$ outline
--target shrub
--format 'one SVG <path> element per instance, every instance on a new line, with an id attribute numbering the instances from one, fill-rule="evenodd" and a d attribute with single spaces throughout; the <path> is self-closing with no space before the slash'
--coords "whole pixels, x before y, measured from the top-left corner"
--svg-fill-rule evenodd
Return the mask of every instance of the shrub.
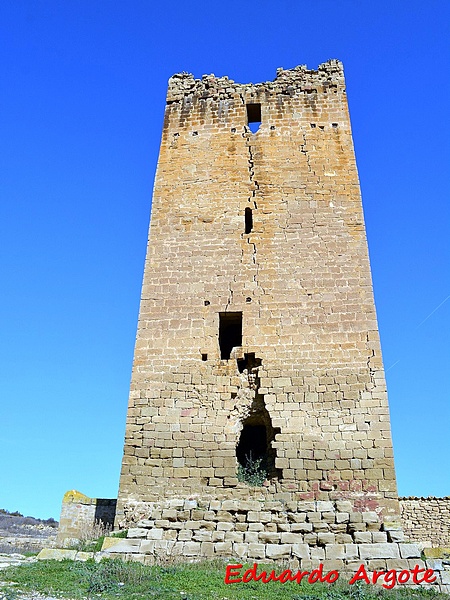
<path id="1" fill-rule="evenodd" d="M 253 487 L 261 487 L 267 478 L 268 472 L 266 461 L 263 458 L 253 459 L 251 453 L 245 457 L 245 465 L 240 464 L 238 468 L 238 472 L 237 476 L 239 481 L 244 482 Z"/>
<path id="2" fill-rule="evenodd" d="M 93 523 L 94 524 L 85 522 L 80 527 L 79 539 L 72 547 L 78 551 L 95 552 L 100 551 L 103 543 L 104 537 L 109 534 L 112 528 L 110 524 L 104 524 L 102 521 L 98 520 Z"/>

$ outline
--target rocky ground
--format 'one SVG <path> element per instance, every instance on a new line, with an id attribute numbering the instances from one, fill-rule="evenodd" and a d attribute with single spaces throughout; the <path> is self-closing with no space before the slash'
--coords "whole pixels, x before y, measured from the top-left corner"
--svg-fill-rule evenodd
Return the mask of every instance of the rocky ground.
<path id="1" fill-rule="evenodd" d="M 51 547 L 54 543 L 57 534 L 58 522 L 52 519 L 49 519 L 45 521 L 31 517 L 26 517 L 16 514 L 10 514 L 6 512 L 0 513 L 0 554 L 10 556 L 15 554 L 36 553 L 45 547 Z"/>
<path id="2" fill-rule="evenodd" d="M 45 521 L 16 514 L 11 514 L 6 511 L 0 511 L 0 570 L 9 566 L 14 566 L 36 561 L 35 556 L 26 555 L 30 553 L 38 553 L 43 547 L 51 547 L 55 540 L 59 523 L 51 519 Z M 26 600 L 53 600 L 37 593 L 27 594 L 18 593 L 15 598 Z M 10 596 L 2 591 L 2 584 L 0 581 L 0 600 Z"/>

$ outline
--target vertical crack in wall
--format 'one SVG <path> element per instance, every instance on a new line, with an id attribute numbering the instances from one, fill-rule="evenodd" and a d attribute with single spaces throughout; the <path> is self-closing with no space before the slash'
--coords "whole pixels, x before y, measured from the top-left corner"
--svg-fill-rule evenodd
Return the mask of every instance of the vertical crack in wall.
<path id="1" fill-rule="evenodd" d="M 246 131 L 243 136 L 246 138 L 249 156 L 248 160 L 249 168 L 248 166 L 249 171 L 249 175 L 251 187 L 253 187 L 251 195 L 249 198 L 250 203 L 256 196 L 256 191 L 259 190 L 259 185 L 255 177 L 254 167 L 255 165 L 250 136 L 254 135 Z"/>
<path id="2" fill-rule="evenodd" d="M 256 211 L 258 207 L 256 199 L 259 191 L 259 184 L 255 176 L 255 159 L 254 146 L 252 146 L 253 136 L 254 135 L 246 125 L 242 134 L 242 135 L 246 143 L 248 151 L 248 156 L 247 160 L 248 164 L 248 172 L 250 192 L 248 198 L 248 202 Z M 253 281 L 261 290 L 264 295 L 266 291 L 260 286 L 259 279 L 259 266 L 257 258 L 257 249 L 256 242 L 248 236 L 247 241 L 252 246 L 251 251 L 251 259 L 256 271 L 253 276 Z M 244 105 L 245 102 L 241 95 Z"/>
<path id="3" fill-rule="evenodd" d="M 232 284 L 236 282 L 236 275 L 235 275 L 230 283 L 229 288 L 229 294 L 226 307 L 225 308 L 225 312 L 226 312 L 232 303 L 233 299 L 233 294 L 234 294 L 233 290 L 233 286 Z"/>
<path id="4" fill-rule="evenodd" d="M 311 167 L 309 154 L 307 150 L 307 144 L 306 135 L 304 131 L 303 133 L 303 143 L 301 146 L 301 152 L 305 155 L 308 168 L 309 172 L 314 173 Z"/>

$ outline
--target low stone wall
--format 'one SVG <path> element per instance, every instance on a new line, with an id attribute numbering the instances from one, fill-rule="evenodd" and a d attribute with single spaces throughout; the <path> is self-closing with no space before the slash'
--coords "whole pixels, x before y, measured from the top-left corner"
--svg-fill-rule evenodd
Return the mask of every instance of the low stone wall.
<path id="1" fill-rule="evenodd" d="M 401 512 L 402 523 L 406 539 L 411 542 L 420 542 L 424 545 L 436 547 L 446 547 L 450 546 L 450 497 L 441 497 L 443 498 L 431 497 L 426 498 L 420 497 L 401 497 L 399 501 Z"/>
<path id="2" fill-rule="evenodd" d="M 343 559 L 344 555 L 350 560 L 363 558 L 353 549 L 356 544 L 375 546 L 380 550 L 386 545 L 387 558 L 405 558 L 390 542 L 404 542 L 403 533 L 399 522 L 381 523 L 375 511 L 352 511 L 352 504 L 348 501 L 294 501 L 290 502 L 272 501 L 209 500 L 173 498 L 159 502 L 145 503 L 131 503 L 125 506 L 125 518 L 122 526 L 128 528 L 128 539 L 122 542 L 134 552 L 148 554 L 157 557 L 161 555 L 179 555 L 202 558 L 236 556 L 242 559 L 281 559 L 297 557 L 307 560 Z"/>
<path id="3" fill-rule="evenodd" d="M 75 490 L 67 491 L 63 498 L 58 533 L 56 540 L 56 545 L 60 547 L 70 546 L 80 540 L 92 539 L 100 536 L 103 530 L 110 530 L 113 528 L 116 506 L 116 499 L 105 499 L 91 498 Z"/>
<path id="4" fill-rule="evenodd" d="M 373 571 L 382 571 L 391 579 L 403 572 L 403 582 L 414 586 L 414 570 L 422 570 L 418 583 L 427 586 L 423 581 L 424 571 L 430 569 L 430 584 L 441 591 L 450 592 L 450 566 L 447 561 L 433 556 L 425 561 L 419 544 L 403 542 L 403 533 L 399 523 L 382 524 L 374 511 L 351 512 L 351 503 L 347 501 L 299 501 L 295 502 L 265 501 L 210 500 L 173 498 L 159 502 L 130 504 L 125 507 L 125 519 L 129 528 L 127 539 L 106 537 L 102 550 L 102 556 L 119 557 L 148 564 L 159 562 L 193 561 L 216 558 L 224 559 L 230 564 L 282 562 L 282 568 L 273 566 L 280 572 L 288 567 L 292 572 L 300 570 L 309 572 L 319 569 L 323 572 L 336 571 L 341 581 L 348 581 L 363 568 L 368 575 L 367 583 L 372 583 Z"/>

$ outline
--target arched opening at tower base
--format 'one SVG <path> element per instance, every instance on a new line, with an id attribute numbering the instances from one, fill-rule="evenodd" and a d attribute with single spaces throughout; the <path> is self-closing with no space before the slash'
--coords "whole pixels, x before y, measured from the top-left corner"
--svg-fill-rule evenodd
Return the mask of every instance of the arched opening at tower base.
<path id="1" fill-rule="evenodd" d="M 253 424 L 255 425 L 245 424 L 242 430 L 239 443 L 237 447 L 236 453 L 239 464 L 244 466 L 250 461 L 266 460 L 267 446 L 267 434 L 266 427 L 263 425 Z"/>
<path id="2" fill-rule="evenodd" d="M 281 471 L 275 468 L 275 459 L 276 455 L 275 450 L 272 446 L 272 442 L 275 438 L 276 434 L 280 432 L 280 428 L 273 428 L 269 414 L 264 405 L 263 397 L 257 394 L 252 406 L 252 412 L 244 421 L 236 451 L 236 455 L 238 462 L 238 479 L 252 485 L 262 485 L 266 479 L 281 478 Z"/>

